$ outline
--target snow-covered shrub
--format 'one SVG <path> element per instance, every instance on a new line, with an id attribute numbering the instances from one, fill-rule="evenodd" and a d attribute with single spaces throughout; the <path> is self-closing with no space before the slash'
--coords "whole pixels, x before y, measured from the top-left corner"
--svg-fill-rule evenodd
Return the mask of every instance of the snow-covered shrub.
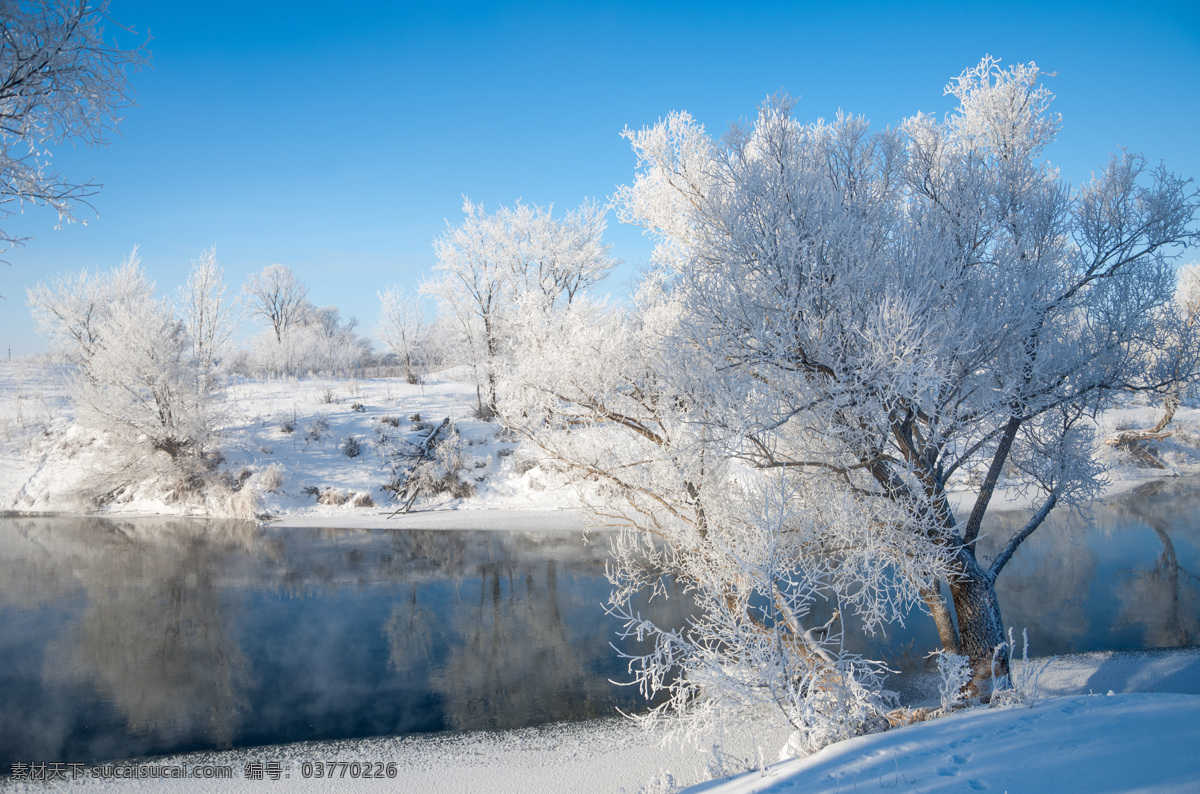
<path id="1" fill-rule="evenodd" d="M 340 489 L 328 488 L 320 492 L 317 500 L 319 504 L 337 506 L 343 505 L 347 502 L 348 498 L 347 494 Z"/>
<path id="2" fill-rule="evenodd" d="M 462 439 L 454 425 L 450 425 L 437 441 L 433 455 L 417 462 L 408 474 L 409 482 L 423 494 L 436 495 L 445 494 L 458 499 L 464 499 L 473 495 L 475 491 L 474 485 L 462 477 L 460 472 L 470 468 Z"/>
<path id="3" fill-rule="evenodd" d="M 265 492 L 276 493 L 281 489 L 285 481 L 285 475 L 286 471 L 283 465 L 279 463 L 272 463 L 260 472 L 258 476 L 257 483 L 258 488 Z"/>
<path id="4" fill-rule="evenodd" d="M 661 771 L 657 776 L 641 786 L 636 794 L 678 794 L 682 789 L 681 785 L 669 771 Z"/>
<path id="5" fill-rule="evenodd" d="M 252 487 L 243 487 L 233 488 L 219 478 L 214 478 L 206 485 L 203 495 L 203 505 L 206 514 L 216 517 L 233 518 L 252 520 L 256 518 L 259 508 L 259 491 Z"/>
<path id="6" fill-rule="evenodd" d="M 353 507 L 360 508 L 370 508 L 376 506 L 374 501 L 368 492 L 358 492 L 353 497 L 351 501 Z"/>
<path id="7" fill-rule="evenodd" d="M 992 706 L 1017 705 L 1032 707 L 1043 697 L 1040 690 L 1040 677 L 1054 660 L 1054 657 L 1030 662 L 1028 655 L 1029 642 L 1027 632 L 1023 629 L 1022 634 L 1021 663 L 1011 665 L 1008 677 L 1002 681 L 997 695 L 992 701 Z M 1003 648 L 997 648 L 997 655 L 1002 651 L 1015 660 L 1016 648 L 1011 627 L 1008 633 L 1008 638 Z"/>
<path id="8" fill-rule="evenodd" d="M 347 435 L 340 446 L 340 450 L 346 457 L 351 458 L 358 457 L 361 453 L 361 442 L 357 436 L 351 435 Z"/>
<path id="9" fill-rule="evenodd" d="M 971 681 L 973 674 L 968 657 L 942 650 L 939 654 L 937 662 L 939 675 L 941 679 L 939 690 L 942 711 L 949 712 L 958 708 L 968 699 L 966 690 Z"/>
<path id="10" fill-rule="evenodd" d="M 455 426 L 446 419 L 439 425 L 423 422 L 417 428 L 419 435 L 415 438 L 400 437 L 381 445 L 380 454 L 390 472 L 389 480 L 381 487 L 403 503 L 411 505 L 418 495 L 436 495 L 445 494 L 455 498 L 467 498 L 475 493 L 474 485 L 463 477 L 462 473 L 472 467 L 465 450 L 463 441 Z"/>
<path id="11" fill-rule="evenodd" d="M 520 450 L 514 453 L 512 449 L 507 450 L 512 457 L 512 463 L 514 472 L 519 476 L 523 475 L 539 466 L 540 460 L 535 454 L 524 450 Z"/>
<path id="12" fill-rule="evenodd" d="M 328 433 L 330 428 L 327 415 L 319 414 L 305 427 L 305 438 L 306 442 L 320 442 Z"/>

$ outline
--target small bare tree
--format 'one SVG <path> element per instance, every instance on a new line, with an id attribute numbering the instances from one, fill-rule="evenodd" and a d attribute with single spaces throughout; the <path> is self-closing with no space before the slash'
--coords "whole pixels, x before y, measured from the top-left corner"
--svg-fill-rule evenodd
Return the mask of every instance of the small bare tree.
<path id="1" fill-rule="evenodd" d="M 285 266 L 277 263 L 267 266 L 260 274 L 252 274 L 243 288 L 251 313 L 262 317 L 270 323 L 274 331 L 277 342 L 281 342 L 287 329 L 302 322 L 310 310 L 307 300 L 307 287 L 295 277 L 294 273 Z"/>
<path id="2" fill-rule="evenodd" d="M 414 355 L 427 330 L 423 302 L 420 297 L 409 292 L 403 288 L 394 285 L 377 294 L 380 301 L 380 313 L 377 331 L 380 337 L 394 353 L 404 361 L 406 379 L 411 383 L 417 383 L 418 379 L 413 369 L 413 361 Z"/>
<path id="3" fill-rule="evenodd" d="M 193 260 L 187 284 L 179 288 L 178 297 L 182 317 L 191 341 L 191 354 L 203 373 L 210 373 L 220 358 L 236 329 L 238 318 L 236 301 L 230 296 L 216 254 L 216 248 L 212 247 L 204 251 L 199 259 Z"/>

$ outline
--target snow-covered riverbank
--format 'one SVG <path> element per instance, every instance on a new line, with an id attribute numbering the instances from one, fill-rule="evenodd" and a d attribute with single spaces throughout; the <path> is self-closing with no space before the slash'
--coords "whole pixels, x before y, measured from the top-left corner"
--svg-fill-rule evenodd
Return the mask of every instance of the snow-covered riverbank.
<path id="1" fill-rule="evenodd" d="M 580 502 L 562 477 L 544 468 L 497 424 L 474 418 L 474 386 L 448 372 L 415 386 L 397 378 L 234 380 L 226 388 L 219 439 L 223 460 L 219 469 L 236 491 L 188 498 L 162 493 L 161 483 L 141 482 L 117 489 L 102 505 L 81 501 L 80 494 L 103 490 L 106 478 L 117 482 L 124 473 L 112 470 L 113 454 L 104 437 L 75 422 L 65 383 L 66 368 L 39 360 L 0 361 L 0 511 L 39 512 L 97 512 L 116 515 L 226 514 L 249 509 L 284 521 L 321 520 L 328 526 L 368 526 L 394 512 L 390 493 L 382 489 L 389 476 L 385 450 L 400 436 L 415 439 L 448 417 L 457 431 L 461 479 L 474 493 L 464 500 L 445 494 L 423 494 L 414 506 L 415 511 L 559 510 L 577 507 Z M 1140 468 L 1129 455 L 1102 443 L 1117 430 L 1153 426 L 1161 410 L 1153 404 L 1132 404 L 1103 413 L 1096 422 L 1096 456 L 1108 467 L 1106 495 L 1120 493 L 1162 476 L 1200 473 L 1200 409 L 1181 406 L 1172 424 L 1174 434 L 1153 447 L 1166 469 Z M 1030 492 L 1020 479 L 1001 481 L 996 508 L 1025 508 Z M 950 484 L 954 494 L 964 499 L 971 493 L 971 472 L 963 472 Z"/>
<path id="2" fill-rule="evenodd" d="M 980 790 L 1193 791 L 1200 782 L 1200 649 L 1170 651 L 1086 654 L 1055 659 L 1042 672 L 1039 689 L 1048 697 L 1031 708 L 977 709 L 939 720 L 843 742 L 807 758 L 789 761 L 724 782 L 704 785 L 696 790 L 719 793 L 896 789 L 904 791 Z M 481 732 L 314 743 L 189 754 L 139 761 L 144 765 L 229 766 L 233 776 L 225 780 L 98 779 L 89 774 L 69 785 L 60 781 L 56 789 L 119 792 L 343 791 L 533 793 L 667 791 L 668 780 L 681 787 L 700 783 L 708 777 L 707 759 L 693 747 L 663 746 L 661 735 L 640 733 L 618 718 L 497 733 Z M 396 764 L 395 778 L 305 778 L 305 763 L 344 762 Z M 726 737 L 722 747 L 729 756 L 770 761 L 783 742 L 782 736 L 745 734 Z M 47 784 L 11 778 L 0 779 L 0 789 L 17 792 L 47 790 Z M 278 769 L 281 779 L 249 779 L 261 769 Z"/>

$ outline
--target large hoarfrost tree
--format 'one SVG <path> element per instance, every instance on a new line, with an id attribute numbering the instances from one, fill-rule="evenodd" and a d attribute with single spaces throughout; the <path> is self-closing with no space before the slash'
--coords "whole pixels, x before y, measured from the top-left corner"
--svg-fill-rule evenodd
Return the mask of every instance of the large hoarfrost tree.
<path id="1" fill-rule="evenodd" d="M 865 120 L 841 115 L 833 122 L 801 123 L 785 98 L 766 102 L 754 125 L 716 142 L 685 112 L 628 136 L 639 158 L 640 174 L 617 198 L 621 219 L 644 226 L 656 238 L 655 265 L 634 313 L 619 326 L 563 316 L 524 343 L 547 352 L 513 374 L 510 422 L 554 456 L 603 483 L 610 497 L 600 510 L 631 526 L 658 566 L 693 588 L 704 613 L 689 633 L 662 632 L 638 619 L 631 598 L 659 582 L 623 554 L 613 600 L 632 628 L 656 636 L 656 651 L 636 661 L 646 689 L 668 688 L 680 710 L 764 700 L 774 704 L 810 745 L 879 723 L 878 702 L 855 694 L 873 681 L 870 668 L 841 652 L 833 626 L 811 626 L 813 604 L 824 597 L 875 627 L 919 603 L 933 616 L 944 648 L 970 659 L 973 692 L 986 698 L 1008 663 L 995 581 L 1018 548 L 1055 508 L 1084 503 L 1101 484 L 1088 416 L 1123 391 L 1167 392 L 1197 374 L 1197 338 L 1175 302 L 1171 258 L 1192 241 L 1197 199 L 1190 183 L 1132 153 L 1117 155 L 1088 185 L 1072 190 L 1043 159 L 1060 123 L 1034 64 L 1002 68 L 989 57 L 947 86 L 959 106 L 943 120 L 919 114 L 898 129 L 872 132 Z M 1034 496 L 1027 520 L 993 560 L 978 559 L 974 546 L 997 489 L 1006 475 Z"/>
<path id="2" fill-rule="evenodd" d="M 551 208 L 519 204 L 487 214 L 481 206 L 464 199 L 465 221 L 435 241 L 435 278 L 421 288 L 438 300 L 444 317 L 451 318 L 465 341 L 476 376 L 480 412 L 495 415 L 497 373 L 519 305 L 533 312 L 566 305 L 606 276 L 616 263 L 602 237 L 605 227 L 605 208 L 590 202 L 555 219 Z"/>
<path id="3" fill-rule="evenodd" d="M 120 112 L 132 103 L 128 75 L 145 63 L 150 55 L 144 45 L 127 49 L 104 37 L 104 23 L 108 18 L 108 2 L 85 0 L 5 0 L 0 15 L 0 217 L 9 217 L 25 203 L 48 206 L 57 212 L 60 222 L 75 221 L 76 206 L 87 202 L 101 187 L 94 182 L 75 182 L 52 168 L 50 146 L 67 142 L 92 146 L 106 144 L 106 135 L 118 125 Z M 7 247 L 21 243 L 23 239 L 0 229 L 0 243 Z"/>

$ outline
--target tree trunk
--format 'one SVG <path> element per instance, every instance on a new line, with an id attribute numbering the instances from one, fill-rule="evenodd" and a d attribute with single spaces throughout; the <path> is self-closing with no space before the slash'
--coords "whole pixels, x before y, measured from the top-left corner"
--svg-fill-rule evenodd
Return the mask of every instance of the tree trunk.
<path id="1" fill-rule="evenodd" d="M 958 642 L 958 635 L 951 615 L 946 603 L 941 594 L 941 585 L 940 581 L 927 588 L 922 590 L 921 595 L 935 622 L 944 650 L 956 654 L 960 653 Z"/>
<path id="2" fill-rule="evenodd" d="M 966 547 L 961 547 L 958 554 L 958 561 L 961 573 L 949 586 L 958 626 L 958 653 L 968 658 L 974 673 L 969 694 L 985 702 L 990 699 L 994 686 L 993 677 L 1006 678 L 1009 672 L 1009 658 L 1003 630 L 1003 622 L 993 582 L 975 559 L 974 554 Z"/>

